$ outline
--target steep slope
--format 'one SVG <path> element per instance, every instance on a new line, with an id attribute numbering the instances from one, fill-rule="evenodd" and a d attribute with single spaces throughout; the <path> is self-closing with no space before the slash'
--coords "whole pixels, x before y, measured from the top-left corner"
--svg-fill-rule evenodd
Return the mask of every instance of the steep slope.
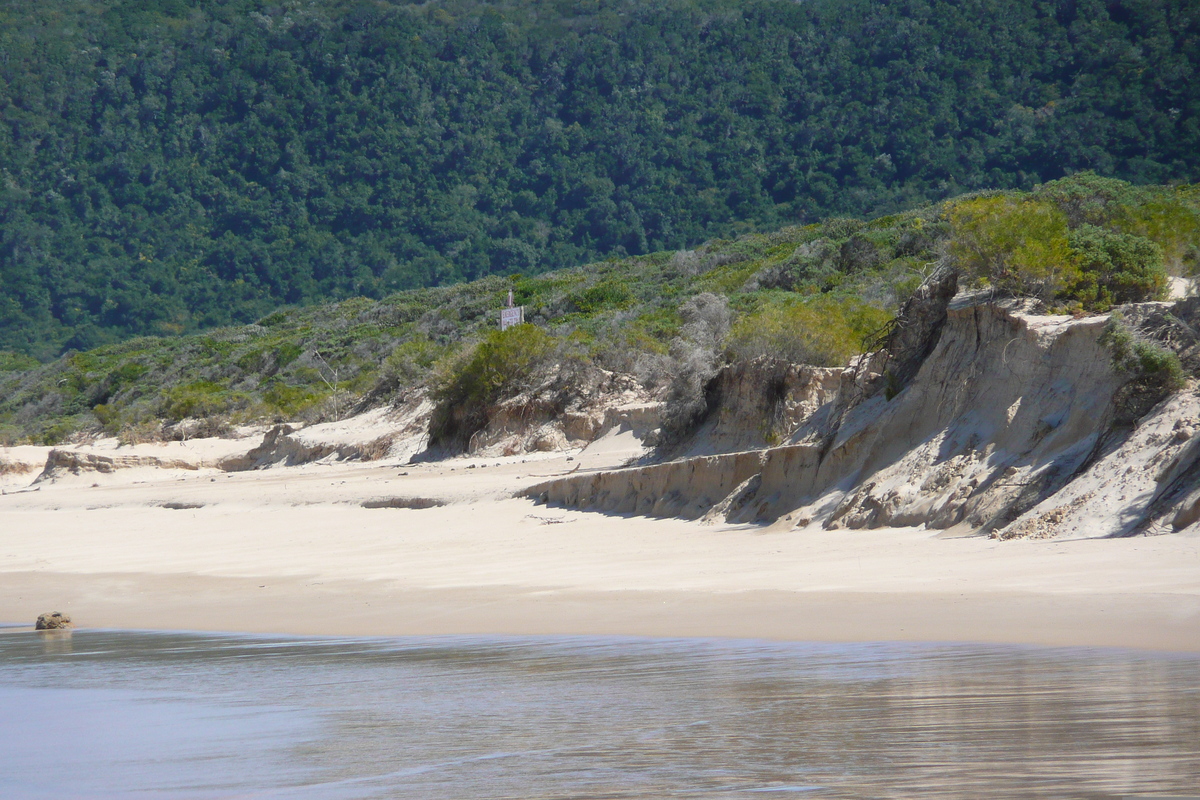
<path id="1" fill-rule="evenodd" d="M 809 371 L 782 395 L 784 409 L 805 411 L 783 446 L 686 458 L 661 464 L 561 479 L 530 488 L 529 495 L 554 503 L 613 512 L 820 526 L 830 529 L 925 525 L 932 528 L 991 533 L 998 536 L 1117 535 L 1188 527 L 1196 522 L 1199 447 L 1194 436 L 1200 403 L 1191 391 L 1167 398 L 1134 424 L 1122 415 L 1131 405 L 1131 377 L 1114 362 L 1107 316 L 1078 319 L 1030 314 L 1017 302 L 992 303 L 975 296 L 960 296 L 946 306 L 944 326 L 928 333 L 937 342 L 908 385 L 896 394 L 886 349 L 863 357 L 835 377 L 828 371 Z M 693 447 L 739 441 L 731 435 L 741 395 L 726 392 L 727 401 Z M 1190 331 L 1193 301 L 1174 305 L 1148 304 L 1130 310 L 1133 318 L 1171 317 L 1177 330 Z M 787 397 L 822 398 L 809 406 L 787 402 Z M 736 387 L 735 374 L 724 380 Z"/>

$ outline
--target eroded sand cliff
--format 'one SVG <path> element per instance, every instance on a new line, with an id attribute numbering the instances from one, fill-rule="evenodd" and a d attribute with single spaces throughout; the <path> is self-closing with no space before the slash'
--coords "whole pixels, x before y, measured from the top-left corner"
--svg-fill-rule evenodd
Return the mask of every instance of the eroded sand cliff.
<path id="1" fill-rule="evenodd" d="M 745 365 L 718 378 L 718 403 L 677 460 L 587 475 L 568 476 L 531 487 L 528 495 L 556 505 L 610 512 L 833 529 L 919 526 L 1000 537 L 1116 536 L 1184 530 L 1200 521 L 1199 400 L 1191 387 L 1167 398 L 1136 419 L 1127 419 L 1129 376 L 1114 363 L 1111 346 L 1103 337 L 1110 317 L 1077 318 L 1029 314 L 1020 303 L 961 296 L 942 305 L 945 320 L 913 334 L 891 336 L 892 350 L 869 354 L 843 370 Z M 1179 305 L 1149 304 L 1125 310 L 1135 322 L 1166 319 L 1177 351 L 1194 345 L 1194 333 L 1187 322 L 1194 300 Z M 783 439 L 777 446 L 764 446 L 768 436 Z"/>

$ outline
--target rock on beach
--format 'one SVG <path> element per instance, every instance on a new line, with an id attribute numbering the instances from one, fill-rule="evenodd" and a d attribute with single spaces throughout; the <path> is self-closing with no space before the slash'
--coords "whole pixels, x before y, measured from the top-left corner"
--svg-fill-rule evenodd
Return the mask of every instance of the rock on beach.
<path id="1" fill-rule="evenodd" d="M 37 619 L 35 625 L 35 630 L 53 630 L 73 627 L 70 617 L 60 612 L 55 611 L 41 614 Z"/>

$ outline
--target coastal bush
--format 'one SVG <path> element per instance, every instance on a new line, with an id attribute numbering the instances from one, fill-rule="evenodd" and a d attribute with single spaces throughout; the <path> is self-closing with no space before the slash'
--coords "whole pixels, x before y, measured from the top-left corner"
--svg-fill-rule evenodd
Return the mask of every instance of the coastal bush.
<path id="1" fill-rule="evenodd" d="M 681 328 L 681 337 L 714 352 L 729 331 L 731 316 L 727 297 L 709 292 L 705 292 L 683 303 L 679 308 L 679 314 L 683 321 Z"/>
<path id="2" fill-rule="evenodd" d="M 84 424 L 81 420 L 71 417 L 64 417 L 51 420 L 44 426 L 35 438 L 36 442 L 46 446 L 52 446 L 66 442 L 70 436 L 80 430 Z"/>
<path id="3" fill-rule="evenodd" d="M 0 372 L 13 372 L 30 370 L 35 368 L 40 364 L 37 360 L 28 355 L 9 350 L 0 350 Z"/>
<path id="4" fill-rule="evenodd" d="M 1114 313 L 1105 327 L 1100 340 L 1111 351 L 1114 369 L 1137 380 L 1171 391 L 1177 391 L 1186 385 L 1186 374 L 1177 355 L 1172 351 L 1157 344 L 1137 337 L 1125 324 L 1120 314 Z"/>
<path id="5" fill-rule="evenodd" d="M 185 385 L 172 387 L 163 391 L 160 401 L 159 412 L 162 418 L 174 422 L 187 418 L 204 417 L 228 412 L 234 405 L 234 397 L 220 385 L 212 381 L 200 380 Z"/>
<path id="6" fill-rule="evenodd" d="M 1116 233 L 1091 224 L 1084 224 L 1070 233 L 1069 243 L 1078 273 L 1073 283 L 1060 293 L 1066 298 L 1080 302 L 1086 311 L 1104 311 L 1114 305 L 1163 298 L 1166 292 L 1168 277 L 1164 267 L 1162 250 L 1158 245 L 1146 238 L 1132 234 Z"/>
<path id="7" fill-rule="evenodd" d="M 703 420 L 708 410 L 707 386 L 718 375 L 719 365 L 714 351 L 690 340 L 678 339 L 673 342 L 669 352 L 669 362 L 665 365 L 669 373 L 669 383 L 662 411 L 662 444 L 669 446 L 683 439 L 685 435 Z"/>
<path id="8" fill-rule="evenodd" d="M 151 442 L 163 441 L 163 425 L 159 421 L 152 419 L 141 419 L 123 425 L 117 436 L 119 442 L 123 447 Z"/>
<path id="9" fill-rule="evenodd" d="M 1101 176 L 1091 171 L 1085 171 L 1061 179 L 1048 182 L 1037 188 L 1032 195 L 1039 200 L 1051 202 L 1065 216 L 1070 227 L 1075 228 L 1084 225 L 1107 226 L 1127 215 L 1128 209 L 1143 200 L 1138 189 L 1125 181 L 1114 178 Z"/>
<path id="10" fill-rule="evenodd" d="M 576 265 L 608 256 L 686 249 L 702 259 L 680 258 L 680 274 L 712 266 L 701 242 L 825 215 L 872 214 L 937 200 L 957 188 L 1024 187 L 1088 165 L 1141 182 L 1198 176 L 1193 0 L 1127 3 L 975 0 L 971 3 L 796 2 L 757 0 L 449 3 L 324 0 L 265 4 L 252 0 L 116 3 L 106 0 L 45 0 L 5 3 L 0 34 L 4 187 L 0 192 L 0 346 L 47 357 L 139 334 L 188 332 L 257 319 L 274 328 L 276 307 Z M 828 237 L 846 240 L 864 223 L 849 219 Z M 873 256 L 855 243 L 848 263 Z"/>
<path id="11" fill-rule="evenodd" d="M 951 205 L 947 214 L 951 228 L 950 253 L 967 277 L 1004 295 L 1028 296 L 1047 301 L 1052 300 L 1066 287 L 1076 283 L 1079 277 L 1068 239 L 1068 219 L 1054 204 L 1045 201 L 1004 196 L 969 198 Z"/>
<path id="12" fill-rule="evenodd" d="M 804 301 L 768 304 L 756 312 L 743 317 L 734 324 L 726 341 L 726 351 L 732 359 L 745 360 L 766 356 L 803 364 L 819 366 L 836 366 L 846 364 L 850 358 L 861 352 L 864 338 L 882 327 L 891 318 L 887 312 L 856 299 L 821 296 Z"/>
<path id="13" fill-rule="evenodd" d="M 1116 421 L 1121 424 L 1131 423 L 1140 418 L 1165 397 L 1184 388 L 1187 382 L 1187 376 L 1176 353 L 1156 343 L 1142 339 L 1127 327 L 1119 313 L 1113 313 L 1099 340 L 1110 349 L 1114 370 L 1125 377 L 1125 383 L 1115 395 Z"/>
<path id="14" fill-rule="evenodd" d="M 1167 272 L 1178 275 L 1194 275 L 1200 267 L 1200 195 L 1195 186 L 1135 186 L 1122 180 L 1084 172 L 1044 184 L 1033 193 L 1035 197 L 1052 202 L 1065 214 L 1072 229 L 1088 226 L 1097 226 L 1111 231 L 1144 237 L 1160 247 Z"/>
<path id="15" fill-rule="evenodd" d="M 658 354 L 667 354 L 671 340 L 679 334 L 683 320 L 677 309 L 660 307 L 641 313 L 623 326 L 621 340 L 625 348 L 638 352 Z"/>
<path id="16" fill-rule="evenodd" d="M 423 336 L 416 336 L 397 345 L 382 363 L 380 379 L 388 382 L 397 389 L 418 383 L 425 379 L 437 361 L 445 356 L 450 348 L 444 345 L 440 345 Z"/>
<path id="17" fill-rule="evenodd" d="M 1135 228 L 1144 208 L 1133 205 L 1142 194 L 1123 182 L 1091 176 L 1056 183 L 1030 197 L 1000 196 L 972 198 L 951 204 L 947 213 L 951 228 L 949 252 L 966 277 L 1003 295 L 1032 297 L 1084 311 L 1105 311 L 1114 305 L 1162 298 L 1169 284 L 1161 246 L 1148 237 L 1122 230 L 1121 226 Z"/>
<path id="18" fill-rule="evenodd" d="M 610 309 L 619 309 L 629 307 L 634 301 L 633 295 L 624 283 L 610 280 L 598 283 L 568 296 L 567 300 L 571 309 L 580 313 L 591 314 Z"/>
<path id="19" fill-rule="evenodd" d="M 1200 191 L 1194 185 L 1174 187 L 1146 187 L 1141 190 L 1144 201 L 1124 209 L 1122 215 L 1114 221 L 1113 227 L 1120 231 L 1146 237 L 1162 248 L 1165 267 L 1172 274 L 1194 277 L 1200 274 Z"/>
<path id="20" fill-rule="evenodd" d="M 254 324 L 195 336 L 142 338 L 66 355 L 42 366 L 27 357 L 0 354 L 0 423 L 13 426 L 23 440 L 40 441 L 45 428 L 63 423 L 121 432 L 135 421 L 215 409 L 237 420 L 319 418 L 394 400 L 398 389 L 441 377 L 466 344 L 491 336 L 510 285 L 529 318 L 554 340 L 554 358 L 564 371 L 584 360 L 608 370 L 632 374 L 656 393 L 674 388 L 682 418 L 705 412 L 704 387 L 722 358 L 770 354 L 819 363 L 839 363 L 859 349 L 862 330 L 899 305 L 928 274 L 950 262 L 951 209 L 999 203 L 1001 210 L 1030 199 L 1067 218 L 1066 243 L 1074 276 L 1049 302 L 1082 312 L 1152 293 L 1160 280 L 1150 242 L 1160 247 L 1167 270 L 1174 270 L 1168 244 L 1178 256 L 1195 237 L 1163 238 L 1179 220 L 1186 222 L 1200 192 L 1196 187 L 1138 187 L 1136 192 L 1119 181 L 1099 187 L 1109 193 L 1102 209 L 1068 213 L 1058 201 L 1087 205 L 1088 199 L 1058 200 L 1044 192 L 978 195 L 858 223 L 843 219 L 752 234 L 735 241 L 711 241 L 692 250 L 699 266 L 693 275 L 675 251 L 601 262 L 533 277 L 514 276 L 402 292 L 379 301 L 362 300 L 278 311 Z M 868 315 L 865 323 L 854 322 L 853 306 Z M 787 310 L 808 304 L 808 312 Z"/>
<path id="21" fill-rule="evenodd" d="M 321 399 L 322 394 L 308 387 L 293 386 L 276 379 L 268 381 L 262 393 L 262 401 L 269 414 L 277 417 L 292 418 L 313 405 Z"/>
<path id="22" fill-rule="evenodd" d="M 432 379 L 431 397 L 435 404 L 430 425 L 430 444 L 434 446 L 465 447 L 473 434 L 487 426 L 489 408 L 502 397 L 530 387 L 530 380 L 539 369 L 547 364 L 554 352 L 556 341 L 550 334 L 532 324 L 521 324 L 502 331 L 492 331 L 473 347 L 447 363 Z"/>
<path id="23" fill-rule="evenodd" d="M 670 447 L 703 419 L 708 410 L 707 387 L 718 372 L 721 344 L 727 335 L 730 327 L 731 314 L 727 298 L 721 295 L 705 292 L 682 304 L 678 310 L 683 321 L 679 336 L 671 342 L 669 350 L 670 362 L 668 366 L 671 375 L 662 414 L 663 445 Z"/>
<path id="24" fill-rule="evenodd" d="M 122 416 L 117 408 L 106 404 L 98 404 L 92 408 L 92 414 L 105 432 L 111 435 L 116 435 L 120 430 L 123 424 Z"/>
<path id="25" fill-rule="evenodd" d="M 0 424 L 0 447 L 11 447 L 16 445 L 23 440 L 22 430 L 16 426 L 7 424 Z"/>

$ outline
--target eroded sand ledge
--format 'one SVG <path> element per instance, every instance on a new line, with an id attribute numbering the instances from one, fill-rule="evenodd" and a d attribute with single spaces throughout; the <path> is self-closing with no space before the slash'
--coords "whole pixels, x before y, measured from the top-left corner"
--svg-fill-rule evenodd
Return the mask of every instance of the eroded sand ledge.
<path id="1" fill-rule="evenodd" d="M 825 640 L 932 640 L 1141 647 L 1200 652 L 1200 537 L 1185 534 L 1112 540 L 998 541 L 981 537 L 939 538 L 938 532 L 911 528 L 850 531 L 796 530 L 607 515 L 534 505 L 511 494 L 546 476 L 607 466 L 621 451 L 613 447 L 567 461 L 566 454 L 521 462 L 521 458 L 450 461 L 413 467 L 390 463 L 313 465 L 242 473 L 130 469 L 107 475 L 87 475 L 0 498 L 0 622 L 30 622 L 48 608 L 68 612 L 80 626 L 344 635 L 468 634 L 614 634 L 665 636 L 728 636 Z M 364 508 L 362 503 L 382 498 L 419 498 L 446 502 L 443 506 Z"/>

